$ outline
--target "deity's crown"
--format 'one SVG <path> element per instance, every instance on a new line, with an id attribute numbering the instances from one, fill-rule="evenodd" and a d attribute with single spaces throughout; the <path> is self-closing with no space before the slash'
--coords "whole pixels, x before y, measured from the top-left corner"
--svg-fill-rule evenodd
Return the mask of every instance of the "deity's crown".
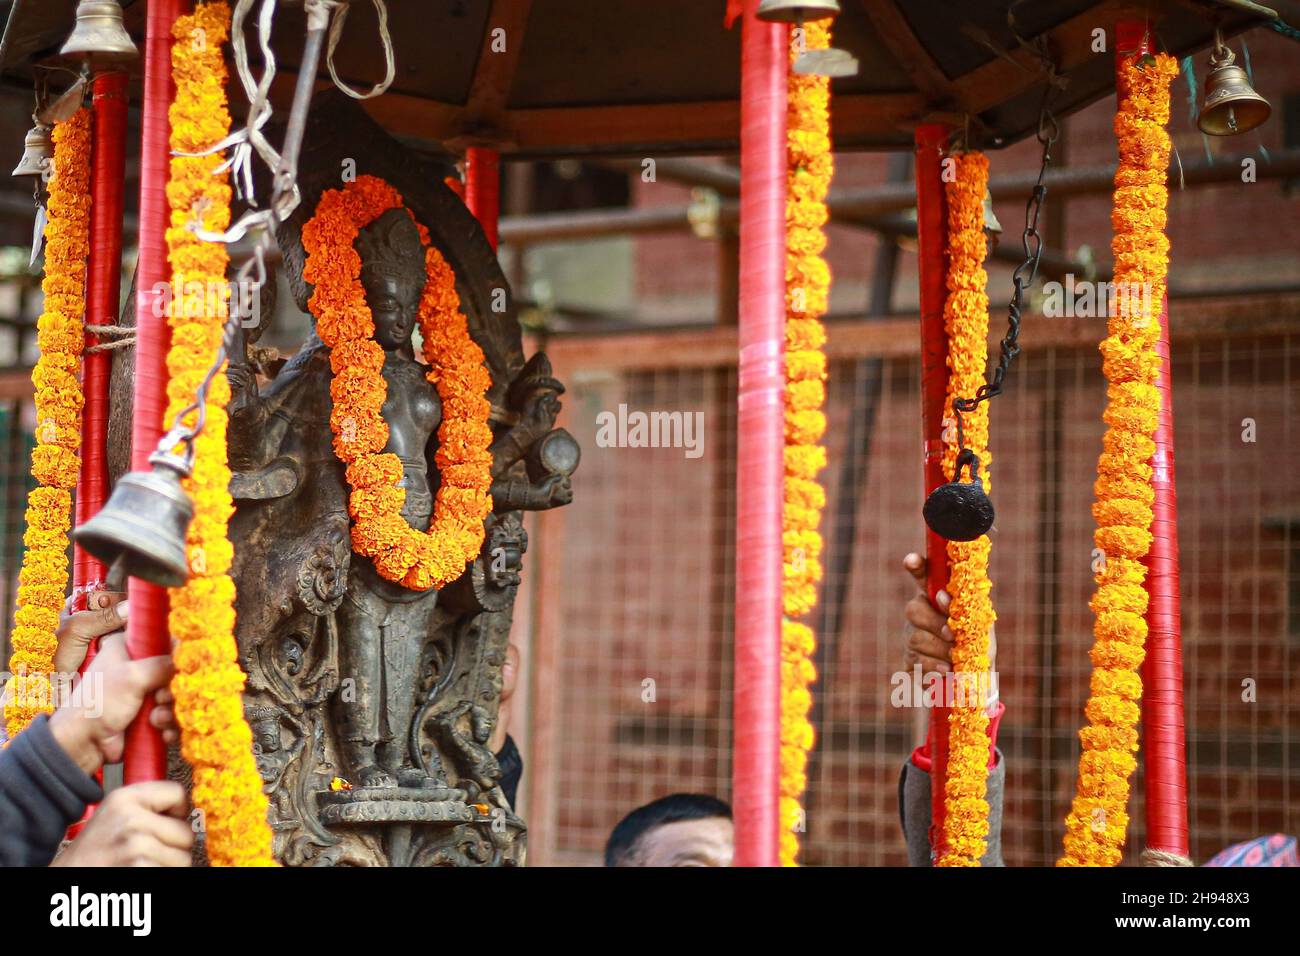
<path id="1" fill-rule="evenodd" d="M 403 209 L 390 209 L 359 232 L 355 247 L 362 260 L 361 273 L 363 279 L 368 276 L 382 276 L 413 282 L 423 286 L 426 277 L 424 252 L 418 231 L 409 214 Z"/>

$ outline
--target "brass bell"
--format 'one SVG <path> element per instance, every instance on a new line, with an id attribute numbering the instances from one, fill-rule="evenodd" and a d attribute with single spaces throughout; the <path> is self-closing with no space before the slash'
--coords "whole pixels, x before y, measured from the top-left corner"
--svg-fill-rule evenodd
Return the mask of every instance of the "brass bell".
<path id="1" fill-rule="evenodd" d="M 797 23 L 832 18 L 839 14 L 840 8 L 837 0 L 762 0 L 756 12 L 758 19 L 770 22 Z"/>
<path id="2" fill-rule="evenodd" d="M 93 517 L 74 531 L 73 538 L 85 551 L 122 573 L 165 587 L 180 587 L 190 576 L 185 545 L 187 531 L 194 514 L 192 502 L 181 486 L 180 479 L 185 472 L 173 456 L 156 453 L 149 459 L 153 464 L 151 471 L 132 471 L 120 478 L 103 508 Z"/>
<path id="3" fill-rule="evenodd" d="M 117 0 L 80 0 L 76 13 L 76 22 L 73 32 L 60 50 L 61 55 L 87 61 L 93 70 L 116 66 L 137 59 L 138 51 L 123 25 L 123 12 Z"/>
<path id="4" fill-rule="evenodd" d="M 37 123 L 26 135 L 24 153 L 20 161 L 11 174 L 14 177 L 42 176 L 46 173 L 53 154 L 51 127 Z"/>
<path id="5" fill-rule="evenodd" d="M 1206 95 L 1198 117 L 1197 125 L 1203 133 L 1218 136 L 1234 135 L 1250 131 L 1265 122 L 1271 114 L 1271 105 L 1252 88 L 1245 70 L 1235 64 L 1235 55 L 1225 47 L 1220 47 L 1210 58 L 1212 70 L 1206 81 Z"/>

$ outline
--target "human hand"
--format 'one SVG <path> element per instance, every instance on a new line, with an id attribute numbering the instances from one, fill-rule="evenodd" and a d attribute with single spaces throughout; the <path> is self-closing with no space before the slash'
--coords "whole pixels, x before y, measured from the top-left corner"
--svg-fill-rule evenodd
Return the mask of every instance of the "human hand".
<path id="1" fill-rule="evenodd" d="M 494 754 L 499 753 L 504 744 L 507 735 L 511 706 L 511 699 L 515 691 L 517 681 L 519 654 L 517 646 L 511 643 L 508 647 L 505 661 L 502 666 L 502 692 L 495 726 L 488 742 L 488 747 Z"/>
<path id="2" fill-rule="evenodd" d="M 951 600 L 947 592 L 942 590 L 937 593 L 934 602 L 929 601 L 927 587 L 927 562 L 920 554 L 910 553 L 904 559 L 903 565 L 915 582 L 916 592 L 906 605 L 905 614 L 907 624 L 905 665 L 908 670 L 920 663 L 924 672 L 947 673 L 951 671 L 951 654 L 956 639 L 947 622 Z M 996 672 L 996 634 L 990 628 L 989 647 L 990 672 Z"/>
<path id="3" fill-rule="evenodd" d="M 191 865 L 191 848 L 195 839 L 193 829 L 187 821 L 188 804 L 184 787 L 176 781 L 164 780 L 138 783 L 114 790 L 99 806 L 82 831 L 51 865 L 86 867 L 115 866 L 153 866 L 186 867 Z"/>
<path id="4" fill-rule="evenodd" d="M 113 633 L 101 639 L 99 652 L 81 678 L 82 693 L 75 694 L 50 717 L 50 727 L 57 743 L 89 774 L 105 762 L 115 762 L 122 757 L 125 732 L 152 691 L 155 704 L 149 715 L 149 724 L 161 731 L 164 741 L 171 743 L 179 739 L 170 692 L 166 686 L 175 672 L 169 655 L 132 660 L 128 656 L 123 633 Z"/>
<path id="5" fill-rule="evenodd" d="M 73 612 L 70 607 L 75 598 L 70 598 L 64 608 L 56 634 L 57 647 L 54 656 L 54 671 L 61 674 L 73 674 L 81 667 L 94 640 L 104 635 L 121 629 L 128 619 L 129 606 L 124 592 L 95 591 L 88 594 L 88 610 Z"/>

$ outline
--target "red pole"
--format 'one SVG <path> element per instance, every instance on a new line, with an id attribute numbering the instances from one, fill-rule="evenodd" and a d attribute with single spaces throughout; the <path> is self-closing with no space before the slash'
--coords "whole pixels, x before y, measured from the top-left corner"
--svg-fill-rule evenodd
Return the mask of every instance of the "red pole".
<path id="1" fill-rule="evenodd" d="M 120 293 L 128 74 L 116 72 L 96 75 L 93 86 L 90 235 L 90 249 L 87 266 L 86 325 L 117 324 Z M 111 352 L 86 353 L 83 358 L 83 406 L 81 471 L 75 497 L 75 524 L 80 526 L 102 508 L 108 487 L 106 453 Z M 79 546 L 74 546 L 73 581 L 78 607 L 89 607 L 89 590 L 103 584 L 105 566 Z M 67 839 L 74 839 L 98 807 L 92 804 L 85 809 L 82 819 L 68 828 Z M 97 647 L 90 645 L 82 669 L 93 660 Z M 97 335 L 86 333 L 86 346 L 97 344 Z M 101 770 L 95 777 L 102 780 Z"/>
<path id="2" fill-rule="evenodd" d="M 187 6 L 183 0 L 148 0 L 145 47 L 136 304 L 136 365 L 133 398 L 132 469 L 149 470 L 148 458 L 160 440 L 166 403 L 166 358 L 170 337 L 165 312 L 159 299 L 170 278 L 165 241 L 168 207 L 165 193 L 169 161 L 168 108 L 174 96 L 170 62 L 171 27 Z M 127 646 L 132 659 L 171 653 L 167 621 L 169 600 L 165 589 L 132 577 L 127 589 L 131 608 L 127 632 Z M 161 779 L 166 776 L 166 748 L 159 733 L 147 724 L 148 703 L 126 733 L 124 783 Z"/>
<path id="3" fill-rule="evenodd" d="M 946 481 L 942 465 L 944 450 L 943 434 L 949 373 L 947 337 L 943 315 L 947 292 L 947 212 L 942 163 L 951 129 L 941 124 L 922 124 L 915 131 L 915 169 L 917 198 L 924 481 L 926 495 Z M 931 758 L 931 816 L 930 839 L 933 859 L 940 855 L 944 818 L 949 708 L 932 708 L 927 742 Z M 947 585 L 949 570 L 945 540 L 926 527 L 927 587 L 931 600 Z"/>
<path id="4" fill-rule="evenodd" d="M 783 25 L 762 22 L 755 17 L 758 0 L 746 0 L 742 27 L 739 348 L 737 440 L 737 517 L 733 758 L 734 865 L 741 866 L 778 866 L 778 820 L 782 582 L 782 524 L 784 435 L 783 414 L 783 353 L 785 302 L 786 101 L 787 31 Z"/>
<path id="5" fill-rule="evenodd" d="M 1142 672 L 1143 694 L 1143 726 L 1146 847 L 1189 857 L 1181 638 L 1181 625 L 1171 379 L 1171 360 L 1167 297 L 1162 297 L 1159 314 L 1160 336 L 1157 346 L 1160 362 L 1156 385 L 1161 397 L 1152 466 L 1153 504 L 1152 545 L 1145 559 L 1149 605 L 1146 617 L 1149 629 Z M 1153 52 L 1148 22 L 1140 20 L 1120 20 L 1116 26 L 1117 69 L 1130 57 Z"/>
<path id="6" fill-rule="evenodd" d="M 479 221 L 493 249 L 498 249 L 499 196 L 500 186 L 499 153 L 496 149 L 481 147 L 471 147 L 466 150 L 465 169 L 465 203 Z"/>
<path id="7" fill-rule="evenodd" d="M 88 326 L 117 324 L 120 292 L 128 75 L 122 71 L 97 75 L 93 87 L 92 192 L 86 311 Z M 86 353 L 83 360 L 83 388 L 85 399 L 83 415 L 81 472 L 76 494 L 75 524 L 80 526 L 101 509 L 107 493 L 106 443 L 108 419 L 111 352 Z M 104 580 L 104 564 L 76 545 L 73 564 L 74 592 L 79 594 Z M 98 337 L 88 331 L 86 346 L 97 345 Z"/>

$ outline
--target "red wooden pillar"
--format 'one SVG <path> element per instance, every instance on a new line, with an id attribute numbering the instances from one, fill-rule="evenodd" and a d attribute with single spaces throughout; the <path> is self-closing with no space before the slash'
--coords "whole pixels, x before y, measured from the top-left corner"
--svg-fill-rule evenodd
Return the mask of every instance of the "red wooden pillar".
<path id="1" fill-rule="evenodd" d="M 119 71 L 97 75 L 93 84 L 92 193 L 86 305 L 87 325 L 117 325 L 120 293 L 128 74 Z M 82 458 L 80 479 L 77 487 L 75 524 L 80 526 L 101 509 L 107 494 L 106 448 L 111 364 L 111 352 L 86 353 L 83 360 L 83 390 L 85 397 L 82 427 Z M 101 562 L 76 545 L 73 564 L 74 594 L 103 581 L 105 569 Z M 95 345 L 98 340 L 93 333 L 87 333 L 86 345 Z"/>
<path id="2" fill-rule="evenodd" d="M 471 147 L 466 150 L 465 167 L 465 202 L 484 230 L 494 251 L 498 248 L 499 199 L 500 185 L 499 152 L 495 149 L 484 147 Z"/>
<path id="3" fill-rule="evenodd" d="M 133 398 L 132 469 L 149 470 L 148 458 L 162 436 L 168 375 L 165 361 L 171 334 L 159 294 L 170 280 L 165 235 L 169 212 L 165 193 L 170 155 L 168 110 L 174 96 L 170 62 L 171 26 L 188 6 L 183 0 L 148 0 L 146 22 L 136 303 L 136 365 Z M 165 589 L 132 577 L 127 588 L 131 607 L 127 633 L 127 646 L 132 659 L 171 653 L 168 632 L 168 596 Z M 126 733 L 124 783 L 165 778 L 166 772 L 166 748 L 159 733 L 147 723 L 148 703 Z"/>
<path id="4" fill-rule="evenodd" d="M 742 31 L 739 347 L 737 437 L 737 504 L 733 758 L 734 865 L 741 866 L 774 866 L 778 864 L 778 820 L 782 587 L 783 422 L 785 283 L 786 116 L 787 27 L 757 20 L 758 0 L 745 0 Z"/>
<path id="5" fill-rule="evenodd" d="M 1189 857 L 1178 552 L 1168 305 L 1167 296 L 1160 302 L 1159 368 L 1157 382 L 1161 402 L 1152 461 L 1154 498 L 1153 542 L 1147 556 L 1148 632 L 1143 669 L 1143 705 L 1142 709 L 1146 847 Z M 1154 52 L 1148 21 L 1139 19 L 1119 21 L 1116 26 L 1117 69 L 1131 57 Z M 1122 69 L 1117 74 L 1117 85 L 1122 82 Z"/>
<path id="6" fill-rule="evenodd" d="M 940 124 L 923 124 L 915 130 L 915 168 L 917 199 L 919 295 L 920 313 L 924 490 L 926 495 L 946 481 L 942 466 L 944 451 L 943 436 L 949 374 L 947 338 L 943 314 L 947 291 L 947 210 L 942 171 L 950 128 Z M 927 744 L 931 757 L 931 817 L 930 842 L 934 859 L 939 855 L 943 832 L 949 708 L 932 708 Z M 926 527 L 927 588 L 931 601 L 947 584 L 949 570 L 945 540 Z"/>

